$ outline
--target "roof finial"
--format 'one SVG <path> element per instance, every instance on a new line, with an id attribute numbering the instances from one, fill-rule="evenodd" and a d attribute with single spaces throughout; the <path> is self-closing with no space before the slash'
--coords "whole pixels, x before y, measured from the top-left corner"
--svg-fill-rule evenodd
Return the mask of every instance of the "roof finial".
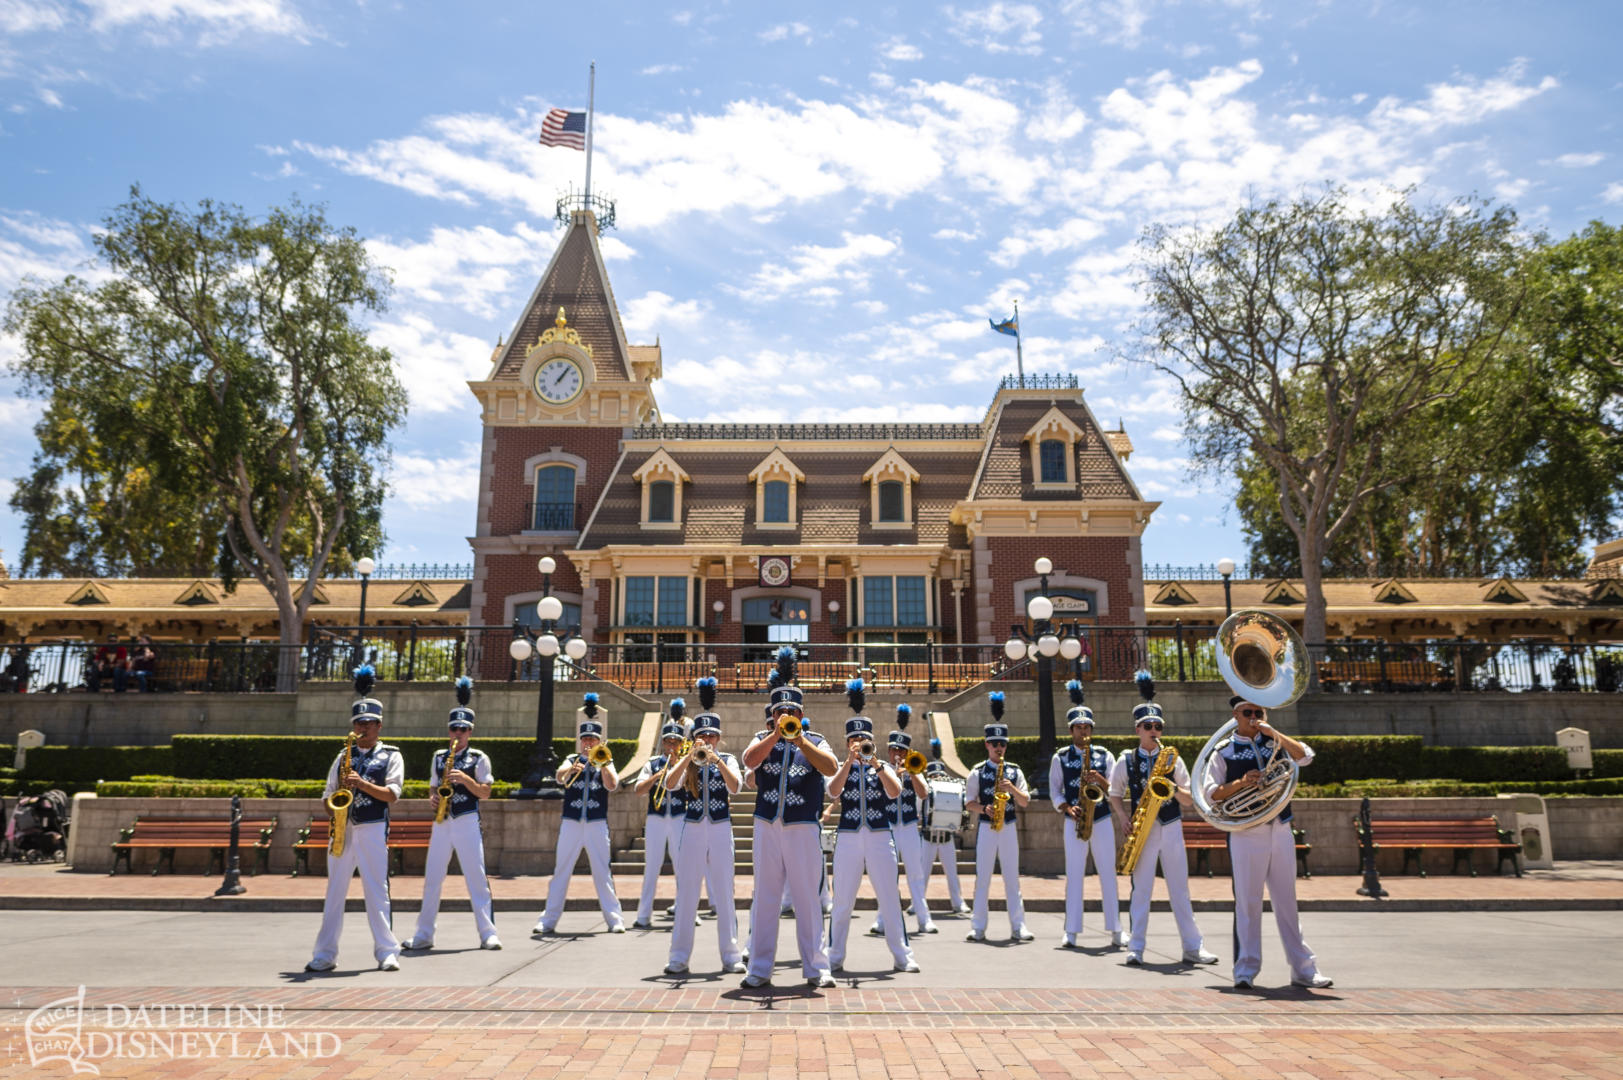
<path id="1" fill-rule="evenodd" d="M 555 326 L 561 330 L 567 327 L 567 321 L 564 308 L 560 305 L 555 321 Z"/>

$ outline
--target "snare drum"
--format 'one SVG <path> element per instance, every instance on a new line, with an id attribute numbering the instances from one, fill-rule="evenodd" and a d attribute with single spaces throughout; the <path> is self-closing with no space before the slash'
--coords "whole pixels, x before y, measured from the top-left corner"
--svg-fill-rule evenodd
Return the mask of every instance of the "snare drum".
<path id="1" fill-rule="evenodd" d="M 837 827 L 830 826 L 822 829 L 820 837 L 821 850 L 826 854 L 831 854 L 834 852 L 837 838 Z"/>
<path id="2" fill-rule="evenodd" d="M 947 843 L 963 829 L 966 804 L 966 783 L 959 778 L 926 780 L 927 793 L 922 821 L 924 835 L 930 843 Z"/>

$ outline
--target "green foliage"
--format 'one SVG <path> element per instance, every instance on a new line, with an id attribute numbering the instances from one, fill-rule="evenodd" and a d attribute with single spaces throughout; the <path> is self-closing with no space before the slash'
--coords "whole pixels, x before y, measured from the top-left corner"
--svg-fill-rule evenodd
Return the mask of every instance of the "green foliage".
<path id="1" fill-rule="evenodd" d="M 1507 780 L 1495 782 L 1470 783 L 1438 779 L 1401 782 L 1387 779 L 1357 780 L 1334 784 L 1299 785 L 1295 798 L 1437 798 L 1494 797 L 1502 793 L 1530 793 L 1547 797 L 1604 796 L 1623 796 L 1623 778 L 1557 781 L 1533 781 Z"/>
<path id="2" fill-rule="evenodd" d="M 96 785 L 98 797 L 159 797 L 163 798 L 206 797 L 228 798 L 236 794 L 248 798 L 321 798 L 324 788 L 323 781 L 266 779 L 192 780 L 161 776 L 131 778 L 127 781 L 105 781 Z M 408 780 L 403 785 L 402 800 L 427 800 L 430 792 L 427 780 Z M 516 781 L 498 781 L 492 784 L 492 798 L 508 798 L 520 788 Z M 406 813 L 414 808 L 400 807 L 395 813 Z"/>
<path id="3" fill-rule="evenodd" d="M 23 778 L 52 777 L 59 781 L 84 782 L 91 784 L 98 780 L 123 780 L 140 773 L 169 773 L 172 769 L 171 747 L 165 746 L 90 747 L 44 746 L 29 750 Z"/>
<path id="4" fill-rule="evenodd" d="M 238 207 L 204 200 L 194 209 L 157 203 L 137 190 L 109 215 L 95 242 L 109 279 L 97 287 L 73 276 L 54 285 L 27 284 L 14 292 L 2 327 L 22 343 L 12 367 L 27 392 L 47 400 L 34 475 L 18 484 L 16 507 L 25 514 L 24 570 L 81 573 L 87 562 L 108 573 L 151 564 L 195 569 L 201 557 L 217 558 L 223 578 L 249 574 L 277 598 L 283 642 L 299 642 L 309 594 L 294 602 L 295 577 L 318 578 L 336 548 L 367 552 L 379 547 L 388 434 L 404 419 L 406 400 L 387 350 L 368 344 L 363 322 L 385 308 L 386 281 L 353 231 L 329 225 L 322 211 L 295 203 L 252 220 Z M 278 679 L 282 689 L 293 690 L 296 658 L 290 652 Z"/>
<path id="5" fill-rule="evenodd" d="M 235 779 L 278 775 L 288 778 L 324 780 L 344 741 L 325 736 L 175 735 L 172 740 L 172 774 L 196 780 Z M 494 777 L 503 780 L 520 780 L 528 770 L 534 740 L 529 738 L 479 738 L 472 745 L 490 755 Z M 426 779 L 434 751 L 445 748 L 445 738 L 384 738 L 385 743 L 399 747 L 405 759 L 407 776 Z M 607 741 L 617 766 L 622 766 L 635 754 L 636 740 L 611 739 Z M 573 740 L 554 739 L 554 749 L 560 761 L 573 750 Z"/>

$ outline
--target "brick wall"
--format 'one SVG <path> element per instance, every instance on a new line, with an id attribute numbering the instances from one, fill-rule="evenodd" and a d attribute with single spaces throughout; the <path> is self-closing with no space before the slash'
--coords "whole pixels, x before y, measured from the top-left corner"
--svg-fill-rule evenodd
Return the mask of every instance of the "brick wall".
<path id="1" fill-rule="evenodd" d="M 1063 573 L 1103 581 L 1109 588 L 1109 610 L 1099 612 L 1098 625 L 1132 625 L 1132 608 L 1143 607 L 1142 586 L 1136 596 L 1129 566 L 1130 537 L 1011 537 L 995 536 L 984 538 L 991 556 L 990 563 L 992 615 L 991 622 L 994 635 L 1007 633 L 1009 626 L 1024 619 L 1024 611 L 1016 608 L 1013 590 L 1017 582 L 1034 577 L 1033 564 L 1042 555 L 1052 560 L 1056 574 Z M 971 618 L 966 609 L 966 623 Z"/>
<path id="2" fill-rule="evenodd" d="M 525 528 L 525 507 L 533 498 L 533 477 L 525 475 L 524 464 L 529 458 L 556 448 L 587 460 L 585 483 L 577 485 L 578 527 L 584 525 L 618 458 L 621 427 L 584 427 L 495 427 L 495 452 L 492 478 L 491 536 L 513 535 Z"/>

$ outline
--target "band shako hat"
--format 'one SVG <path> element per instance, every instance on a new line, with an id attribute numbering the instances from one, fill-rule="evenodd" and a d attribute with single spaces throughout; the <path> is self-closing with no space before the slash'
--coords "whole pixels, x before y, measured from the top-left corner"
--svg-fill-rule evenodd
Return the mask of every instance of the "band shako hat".
<path id="1" fill-rule="evenodd" d="M 382 721 L 383 716 L 383 706 L 380 701 L 369 696 L 375 683 L 375 670 L 370 664 L 364 664 L 353 670 L 354 686 L 357 696 L 351 707 L 352 721 L 359 719 Z"/>
<path id="2" fill-rule="evenodd" d="M 696 737 L 700 734 L 721 734 L 721 719 L 714 711 L 714 707 L 718 685 L 716 677 L 708 676 L 698 679 L 696 685 L 700 700 L 702 711 L 694 717 L 692 735 Z"/>
<path id="3" fill-rule="evenodd" d="M 771 714 L 790 709 L 803 712 L 803 693 L 797 686 L 791 685 L 796 676 L 797 653 L 793 646 L 786 645 L 777 650 L 775 666 L 769 676 L 770 708 Z"/>
<path id="4" fill-rule="evenodd" d="M 1164 714 L 1160 705 L 1153 701 L 1156 692 L 1153 678 L 1148 670 L 1139 670 L 1134 677 L 1143 702 L 1134 707 L 1132 714 L 1135 725 L 1140 721 L 1148 717 L 1164 720 Z"/>
<path id="5" fill-rule="evenodd" d="M 661 729 L 661 739 L 668 738 L 674 738 L 681 739 L 686 737 L 686 725 L 683 718 L 685 713 L 685 701 L 679 697 L 672 698 L 668 706 L 668 717 Z"/>
<path id="6" fill-rule="evenodd" d="M 1002 721 L 1005 705 L 1005 694 L 1000 691 L 995 691 L 988 695 L 988 703 L 993 721 L 984 726 L 984 740 L 989 741 L 1007 741 L 1009 737 L 1009 727 Z"/>
<path id="7" fill-rule="evenodd" d="M 861 714 L 866 702 L 865 685 L 861 678 L 854 678 L 846 683 L 848 704 L 855 715 L 847 719 L 845 725 L 845 733 L 847 738 L 859 735 L 873 735 L 874 725 L 871 719 Z"/>
<path id="8" fill-rule="evenodd" d="M 911 706 L 905 703 L 900 703 L 896 709 L 896 722 L 899 730 L 892 731 L 888 736 L 888 747 L 910 750 L 912 745 L 911 736 L 904 731 L 910 721 L 912 711 Z"/>
<path id="9" fill-rule="evenodd" d="M 457 706 L 449 710 L 448 727 L 453 728 L 473 730 L 475 712 L 468 707 L 474 682 L 465 675 L 456 680 L 455 687 Z"/>
<path id="10" fill-rule="evenodd" d="M 1082 683 L 1074 679 L 1067 682 L 1066 688 L 1073 706 L 1067 712 L 1067 722 L 1069 726 L 1076 726 L 1082 724 L 1093 725 L 1095 721 L 1092 710 L 1083 704 L 1084 700 L 1084 691 Z"/>
<path id="11" fill-rule="evenodd" d="M 585 717 L 579 724 L 576 736 L 593 735 L 603 739 L 605 733 L 603 722 L 597 719 L 599 696 L 596 692 L 589 692 L 584 695 L 583 704 L 583 710 Z"/>

